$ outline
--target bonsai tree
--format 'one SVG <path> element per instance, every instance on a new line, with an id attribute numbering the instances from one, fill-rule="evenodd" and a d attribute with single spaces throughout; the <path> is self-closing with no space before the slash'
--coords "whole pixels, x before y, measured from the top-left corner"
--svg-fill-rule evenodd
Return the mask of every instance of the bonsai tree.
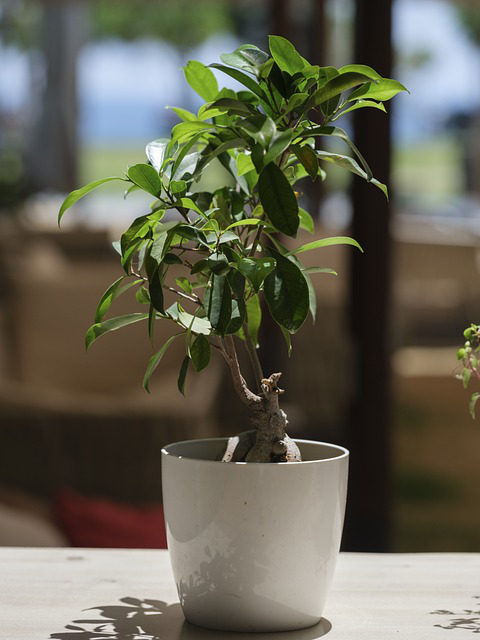
<path id="1" fill-rule="evenodd" d="M 461 362 L 462 370 L 457 376 L 463 383 L 464 389 L 468 388 L 472 376 L 478 381 L 480 381 L 480 325 L 472 324 L 464 331 L 465 345 L 457 351 L 457 359 Z M 480 392 L 474 392 L 471 396 L 469 406 L 471 416 L 475 419 L 475 410 L 476 404 L 480 396 Z"/>
<path id="2" fill-rule="evenodd" d="M 264 374 L 257 352 L 262 313 L 268 313 L 280 327 L 290 351 L 290 336 L 301 328 L 309 312 L 315 317 L 315 296 L 310 277 L 314 274 L 335 274 L 330 268 L 302 266 L 301 253 L 343 243 L 360 248 L 356 241 L 347 237 L 326 237 L 293 248 L 288 240 L 296 237 L 299 229 L 314 233 L 314 219 L 298 204 L 302 180 L 325 180 L 327 167 L 335 165 L 365 179 L 388 195 L 386 186 L 375 180 L 365 158 L 336 121 L 356 109 L 374 108 L 385 112 L 384 102 L 406 89 L 395 80 L 383 78 L 369 66 L 320 67 L 309 63 L 284 37 L 270 36 L 269 54 L 250 44 L 220 57 L 223 64 L 205 65 L 191 60 L 184 69 L 186 80 L 205 102 L 196 113 L 173 107 L 181 122 L 172 128 L 171 137 L 154 140 L 146 146 L 147 163 L 130 166 L 123 177 L 105 177 L 71 193 L 61 205 L 59 223 L 66 210 L 87 193 L 109 181 L 118 180 L 127 183 L 126 195 L 138 188 L 155 198 L 149 210 L 133 221 L 116 245 L 124 272 L 104 293 L 96 310 L 95 322 L 86 333 L 87 348 L 103 334 L 143 320 L 153 344 L 156 322 L 169 322 L 173 335 L 152 354 L 142 384 L 148 392 L 151 377 L 171 343 L 179 338 L 185 342 L 185 356 L 179 370 L 178 387 L 183 394 L 187 372 L 191 364 L 197 373 L 209 365 L 212 348 L 226 360 L 239 399 L 249 407 L 252 429 L 229 440 L 226 451 L 220 456 L 224 461 L 279 462 L 300 460 L 299 450 L 286 433 L 287 417 L 279 406 L 279 373 Z M 104 319 L 113 300 L 132 287 L 136 288 L 136 300 L 147 307 L 145 311 Z M 213 161 L 221 163 L 230 176 L 224 185 L 212 190 L 203 189 L 202 174 Z M 249 388 L 236 358 L 238 346 L 247 350 L 255 380 L 255 389 Z M 244 87 L 236 91 L 219 87 L 212 69 L 222 72 Z M 337 139 L 346 146 L 347 155 L 325 150 L 318 142 L 323 138 Z"/>

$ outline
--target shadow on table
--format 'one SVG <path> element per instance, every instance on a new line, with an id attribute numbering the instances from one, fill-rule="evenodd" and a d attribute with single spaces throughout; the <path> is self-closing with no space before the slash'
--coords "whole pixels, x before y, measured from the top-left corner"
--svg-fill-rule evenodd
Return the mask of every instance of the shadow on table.
<path id="1" fill-rule="evenodd" d="M 456 612 L 448 610 L 439 610 L 431 612 L 432 615 L 438 615 L 449 616 L 449 620 L 444 624 L 436 624 L 433 626 L 449 630 L 458 629 L 469 630 L 476 634 L 480 634 L 480 609 L 472 610 L 474 609 L 463 609 L 462 611 Z M 480 596 L 473 596 L 473 599 L 480 600 Z"/>
<path id="2" fill-rule="evenodd" d="M 239 640 L 242 635 L 248 636 L 248 640 L 265 640 L 265 634 L 255 633 L 231 633 L 200 628 L 185 621 L 179 603 L 169 604 L 161 601 L 148 599 L 142 600 L 130 596 L 120 599 L 120 604 L 96 606 L 85 611 L 98 611 L 98 614 L 86 619 L 76 620 L 66 626 L 64 631 L 50 634 L 50 640 L 165 640 L 165 638 L 183 640 L 207 640 L 207 638 L 216 638 Z M 322 619 L 319 624 L 308 629 L 282 633 L 282 640 L 315 640 L 324 636 L 331 630 L 332 626 L 328 620 Z"/>

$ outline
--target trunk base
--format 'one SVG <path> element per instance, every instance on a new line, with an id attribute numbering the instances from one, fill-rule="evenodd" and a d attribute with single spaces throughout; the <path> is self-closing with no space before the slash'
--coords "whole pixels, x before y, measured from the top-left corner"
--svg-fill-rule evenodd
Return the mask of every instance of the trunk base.
<path id="1" fill-rule="evenodd" d="M 301 461 L 301 454 L 295 442 L 286 434 L 282 439 L 271 441 L 264 441 L 257 442 L 258 432 L 254 429 L 241 433 L 228 439 L 226 447 L 224 451 L 217 459 L 223 462 L 267 462 L 271 463 L 292 462 L 297 462 Z"/>

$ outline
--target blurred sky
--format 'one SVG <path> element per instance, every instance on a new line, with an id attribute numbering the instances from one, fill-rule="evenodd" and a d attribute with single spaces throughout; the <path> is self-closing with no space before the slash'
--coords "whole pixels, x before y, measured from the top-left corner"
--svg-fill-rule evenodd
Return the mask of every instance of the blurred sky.
<path id="1" fill-rule="evenodd" d="M 169 44 L 148 40 L 127 43 L 111 40 L 87 44 L 82 50 L 78 62 L 80 116 L 79 123 L 82 141 L 89 143 L 121 143 L 152 138 L 163 134 L 172 125 L 172 114 L 164 109 L 165 105 L 195 106 L 195 97 L 183 81 L 181 67 L 190 57 L 208 62 L 217 61 L 220 53 L 232 50 L 239 44 L 231 34 L 219 34 L 190 52 L 182 59 L 178 51 Z M 472 111 L 480 106 L 480 83 L 471 81 L 480 77 L 480 53 L 463 32 L 452 7 L 446 0 L 396 0 L 394 7 L 394 41 L 399 61 L 396 76 L 412 91 L 410 96 L 399 96 L 395 108 L 394 133 L 407 141 L 431 134 L 453 114 Z M 9 47 L 1 49 L 2 69 L 0 76 L 0 108 L 5 113 L 28 109 L 32 63 L 41 69 L 41 61 Z M 419 66 L 412 65 L 413 60 L 424 60 Z M 223 75 L 222 84 L 229 85 Z"/>

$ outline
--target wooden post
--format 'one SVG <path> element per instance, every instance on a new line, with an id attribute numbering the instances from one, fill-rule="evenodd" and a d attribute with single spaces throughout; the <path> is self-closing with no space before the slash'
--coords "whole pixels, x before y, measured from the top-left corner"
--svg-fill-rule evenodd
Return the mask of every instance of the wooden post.
<path id="1" fill-rule="evenodd" d="M 364 254 L 352 252 L 351 267 L 350 317 L 354 347 L 353 368 L 354 395 L 350 413 L 348 443 L 351 450 L 349 501 L 344 542 L 344 549 L 362 551 L 385 551 L 389 550 L 390 530 L 390 362 L 389 335 L 390 281 L 390 207 L 380 190 L 360 179 L 355 179 L 353 187 L 353 205 L 354 213 L 352 234 L 365 250 Z M 392 63 L 391 38 L 391 18 L 392 0 L 356 0 L 356 62 L 373 66 L 382 76 L 391 77 Z M 389 118 L 373 110 L 364 109 L 355 112 L 354 135 L 356 143 L 370 162 L 374 174 L 380 181 L 389 184 L 390 170 L 391 135 Z"/>

